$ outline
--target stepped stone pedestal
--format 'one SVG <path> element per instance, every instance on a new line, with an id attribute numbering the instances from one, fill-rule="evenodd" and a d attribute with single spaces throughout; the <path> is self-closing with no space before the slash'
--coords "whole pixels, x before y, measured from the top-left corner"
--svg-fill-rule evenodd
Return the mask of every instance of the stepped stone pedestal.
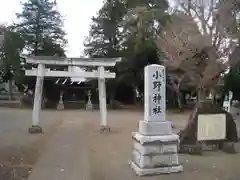
<path id="1" fill-rule="evenodd" d="M 166 79 L 165 78 L 165 67 L 158 65 L 150 65 L 145 68 L 145 100 L 144 117 L 144 121 L 139 121 L 139 127 L 138 132 L 132 133 L 133 143 L 133 149 L 131 166 L 138 176 L 178 173 L 183 171 L 183 167 L 179 161 L 178 154 L 179 136 L 172 133 L 172 125 L 170 121 L 166 121 L 165 116 L 165 107 L 166 102 L 165 97 L 166 97 L 165 86 Z"/>
<path id="2" fill-rule="evenodd" d="M 154 122 L 140 121 L 139 124 L 139 132 L 140 134 L 149 136 L 154 135 L 154 136 L 157 135 L 171 135 L 172 133 L 172 126 L 171 122 L 167 121 Z"/>
<path id="3" fill-rule="evenodd" d="M 179 139 L 178 135 L 170 133 L 171 129 L 170 127 L 170 132 L 166 130 L 166 135 L 164 135 L 160 132 L 153 135 L 153 133 L 144 131 L 143 130 L 144 134 L 141 134 L 139 129 L 139 132 L 133 133 L 133 149 L 131 167 L 135 171 L 137 175 L 141 176 L 146 175 L 151 175 L 166 174 L 182 172 L 183 170 L 182 164 L 180 165 L 178 157 L 178 147 Z M 167 125 L 164 123 L 160 123 L 165 127 Z M 150 135 L 144 135 L 148 133 Z M 142 124 L 140 120 L 140 124 Z"/>

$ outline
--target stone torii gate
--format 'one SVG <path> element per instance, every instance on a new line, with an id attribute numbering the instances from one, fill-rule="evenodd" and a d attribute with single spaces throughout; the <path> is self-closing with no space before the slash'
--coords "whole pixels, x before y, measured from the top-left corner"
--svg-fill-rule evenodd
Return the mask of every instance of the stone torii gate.
<path id="1" fill-rule="evenodd" d="M 110 129 L 107 124 L 107 112 L 106 99 L 106 95 L 105 78 L 115 78 L 116 74 L 105 70 L 105 67 L 115 67 L 116 63 L 121 61 L 121 58 L 62 58 L 51 56 L 27 56 L 26 59 L 26 63 L 33 64 L 37 65 L 37 68 L 33 68 L 32 70 L 25 70 L 25 76 L 36 76 L 36 83 L 35 88 L 33 109 L 32 118 L 32 127 L 29 128 L 29 133 L 42 133 L 42 128 L 40 125 L 40 117 L 42 97 L 43 85 L 44 77 L 71 77 L 78 78 L 83 77 L 81 78 L 91 79 L 96 78 L 98 79 L 99 99 L 100 110 L 101 118 L 101 130 L 103 131 L 107 130 L 108 132 Z M 72 70 L 74 66 L 91 67 L 97 67 L 97 70 L 90 71 L 76 72 Z M 52 70 L 45 67 L 48 65 L 66 66 L 68 67 L 67 71 Z"/>

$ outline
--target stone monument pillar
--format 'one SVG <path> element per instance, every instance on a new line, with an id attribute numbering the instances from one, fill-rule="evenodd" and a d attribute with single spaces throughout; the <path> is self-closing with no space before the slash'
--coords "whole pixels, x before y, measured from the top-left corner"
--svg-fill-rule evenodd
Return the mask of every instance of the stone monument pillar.
<path id="1" fill-rule="evenodd" d="M 144 107 L 144 120 L 139 121 L 139 131 L 133 134 L 134 143 L 133 147 L 133 159 L 131 163 L 131 166 L 136 173 L 140 176 L 145 175 L 151 175 L 175 173 L 183 171 L 183 167 L 179 163 L 178 155 L 178 151 L 179 135 L 173 134 L 172 129 L 171 122 L 166 120 L 166 80 L 165 67 L 158 65 L 151 65 L 146 67 L 145 68 L 145 87 L 144 94 L 145 92 Z"/>
<path id="2" fill-rule="evenodd" d="M 86 106 L 86 110 L 92 111 L 93 110 L 93 106 L 91 98 L 92 95 L 90 89 L 88 92 L 88 100 Z"/>
<path id="3" fill-rule="evenodd" d="M 60 95 L 60 97 L 58 105 L 57 106 L 58 111 L 59 110 L 63 110 L 64 108 L 63 96 L 63 92 L 61 90 Z"/>

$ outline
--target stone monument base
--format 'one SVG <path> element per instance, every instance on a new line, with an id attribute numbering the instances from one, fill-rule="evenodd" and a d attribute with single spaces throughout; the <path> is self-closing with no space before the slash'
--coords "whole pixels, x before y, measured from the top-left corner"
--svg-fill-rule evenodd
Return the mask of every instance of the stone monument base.
<path id="1" fill-rule="evenodd" d="M 178 155 L 178 150 L 179 136 L 175 134 L 165 135 L 144 135 L 138 132 L 134 133 L 133 134 L 134 143 L 133 148 L 134 148 L 133 153 L 133 160 L 131 164 L 132 169 L 136 172 L 136 174 L 140 176 L 145 175 L 151 175 L 166 174 L 180 172 L 184 171 L 182 165 L 180 165 Z"/>
<path id="2" fill-rule="evenodd" d="M 93 105 L 91 104 L 87 104 L 85 109 L 88 111 L 93 111 Z"/>
<path id="3" fill-rule="evenodd" d="M 144 176 L 153 175 L 168 174 L 175 173 L 179 173 L 183 171 L 183 167 L 182 165 L 178 165 L 169 167 L 159 167 L 148 169 L 143 169 L 139 167 L 133 162 L 131 162 L 131 168 L 135 171 L 138 176 Z"/>
<path id="4" fill-rule="evenodd" d="M 57 106 L 57 110 L 64 110 L 65 106 L 64 108 L 64 104 L 58 104 Z"/>
<path id="5" fill-rule="evenodd" d="M 39 134 L 43 133 L 42 127 L 38 126 L 32 126 L 33 127 L 30 127 L 28 132 L 30 133 L 28 134 Z"/>
<path id="6" fill-rule="evenodd" d="M 139 133 L 143 135 L 171 135 L 172 133 L 172 123 L 169 121 L 152 122 L 140 121 L 139 124 Z"/>

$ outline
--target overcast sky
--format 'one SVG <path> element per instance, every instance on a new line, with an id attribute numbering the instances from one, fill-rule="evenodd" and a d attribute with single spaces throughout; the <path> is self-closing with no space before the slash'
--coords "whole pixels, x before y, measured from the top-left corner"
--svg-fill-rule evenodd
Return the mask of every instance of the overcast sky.
<path id="1" fill-rule="evenodd" d="M 66 49 L 67 51 L 67 56 L 74 57 L 78 57 L 82 55 L 83 49 L 83 42 L 88 33 L 91 21 L 91 17 L 96 15 L 97 12 L 101 7 L 103 0 L 57 0 L 59 10 L 64 17 L 64 27 L 67 33 L 68 45 Z M 20 4 L 21 0 L 0 0 L 0 23 L 4 23 L 9 24 L 15 20 L 16 21 L 15 12 L 20 12 L 21 8 Z"/>

